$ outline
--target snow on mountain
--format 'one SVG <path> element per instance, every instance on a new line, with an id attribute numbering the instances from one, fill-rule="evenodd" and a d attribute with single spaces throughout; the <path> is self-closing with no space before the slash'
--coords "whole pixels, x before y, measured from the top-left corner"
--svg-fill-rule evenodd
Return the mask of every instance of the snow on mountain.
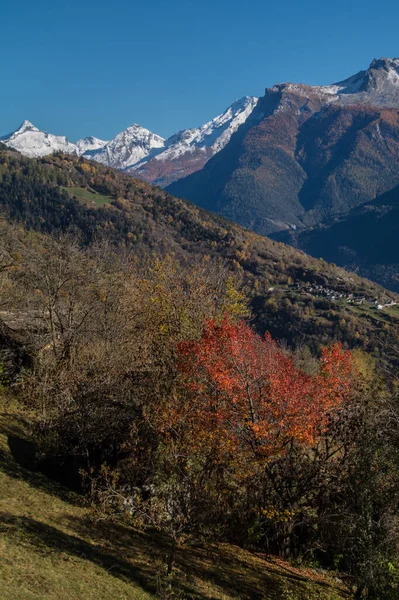
<path id="1" fill-rule="evenodd" d="M 246 96 L 232 104 L 226 111 L 200 127 L 182 130 L 166 140 L 135 123 L 107 142 L 94 137 L 86 137 L 73 144 L 65 137 L 42 132 L 28 121 L 24 121 L 16 131 L 0 139 L 4 143 L 29 157 L 38 157 L 58 151 L 82 155 L 105 165 L 126 171 L 153 183 L 165 186 L 202 168 L 211 158 L 228 144 L 231 137 L 253 112 L 254 117 L 258 99 Z M 297 110 L 309 112 L 314 102 L 326 105 L 332 103 L 345 104 L 364 104 L 380 107 L 399 108 L 399 58 L 380 58 L 372 61 L 369 68 L 335 84 L 322 86 L 313 86 L 291 83 L 276 85 L 265 93 L 280 94 L 281 98 L 274 111 L 290 110 L 291 104 L 290 93 L 304 98 L 303 106 Z"/>
<path id="2" fill-rule="evenodd" d="M 119 169 L 124 169 L 130 165 L 135 164 L 146 156 L 154 149 L 158 149 L 163 147 L 165 142 L 163 138 L 136 124 L 135 124 L 120 133 L 104 146 L 97 150 L 85 154 L 85 158 L 90 158 L 102 164 Z"/>
<path id="3" fill-rule="evenodd" d="M 91 136 L 78 140 L 76 143 L 76 153 L 80 156 L 86 153 L 98 150 L 104 147 L 109 141 L 104 141 L 92 136 Z"/>
<path id="4" fill-rule="evenodd" d="M 148 156 L 147 160 L 152 158 L 163 161 L 170 160 L 175 160 L 187 152 L 193 152 L 198 149 L 203 150 L 204 154 L 209 147 L 211 154 L 215 154 L 227 144 L 232 135 L 247 118 L 255 106 L 258 100 L 257 98 L 247 96 L 234 102 L 225 112 L 198 128 L 188 129 L 181 131 L 167 139 L 165 143 L 165 149 L 160 152 Z M 140 162 L 141 166 L 147 159 Z"/>
<path id="5" fill-rule="evenodd" d="M 226 146 L 232 136 L 237 130 L 239 126 L 245 122 L 258 102 L 257 98 L 247 96 L 236 101 L 225 111 L 220 115 L 198 128 L 183 130 L 167 139 L 163 148 L 154 150 L 136 164 L 131 163 L 126 170 L 130 173 L 153 183 L 163 186 L 202 168 L 209 159 Z"/>
<path id="6" fill-rule="evenodd" d="M 77 147 L 64 136 L 59 136 L 47 133 L 40 130 L 26 119 L 19 128 L 11 134 L 1 137 L 0 141 L 6 145 L 14 149 L 31 158 L 41 157 L 59 151 L 70 153 L 74 153 Z"/>
<path id="7" fill-rule="evenodd" d="M 345 80 L 330 85 L 322 86 L 308 86 L 301 84 L 295 84 L 291 83 L 274 86 L 274 89 L 283 89 L 305 95 L 310 91 L 318 94 L 323 97 L 326 103 L 335 102 L 346 105 L 351 104 L 365 104 L 373 106 L 383 106 L 389 108 L 399 108 L 399 58 L 382 58 L 373 60 L 368 69 L 359 72 Z"/>
<path id="8" fill-rule="evenodd" d="M 137 125 L 133 125 L 119 134 L 112 141 L 104 141 L 92 136 L 80 139 L 76 144 L 71 142 L 64 136 L 58 136 L 41 131 L 28 121 L 24 121 L 20 127 L 13 133 L 0 138 L 1 142 L 31 158 L 36 158 L 51 154 L 57 151 L 73 154 L 95 160 L 100 163 L 120 169 L 138 161 L 149 154 L 154 149 L 162 148 L 164 144 L 164 139 Z"/>
<path id="9" fill-rule="evenodd" d="M 399 108 L 399 58 L 382 58 L 373 60 L 368 69 L 359 72 L 345 80 L 330 85 L 320 86 L 313 86 L 296 83 L 284 83 L 273 86 L 272 91 L 293 93 L 306 98 L 315 93 L 324 104 L 337 103 L 342 105 L 357 104 L 362 104 L 371 106 L 391 108 Z M 289 108 L 289 101 L 286 107 L 283 102 L 275 109 L 279 111 Z"/>
<path id="10" fill-rule="evenodd" d="M 338 88 L 337 92 L 340 102 L 345 104 L 358 103 L 395 108 L 399 107 L 399 58 L 382 58 L 373 60 L 369 67 L 366 71 L 361 71 L 354 76 L 342 82 L 335 84 Z"/>

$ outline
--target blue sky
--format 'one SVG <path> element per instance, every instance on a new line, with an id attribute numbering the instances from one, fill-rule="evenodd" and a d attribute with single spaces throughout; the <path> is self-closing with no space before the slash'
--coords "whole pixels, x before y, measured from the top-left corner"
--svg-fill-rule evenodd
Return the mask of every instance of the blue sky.
<path id="1" fill-rule="evenodd" d="M 327 84 L 344 78 L 366 67 L 374 57 L 399 56 L 399 2 L 395 0 L 333 0 L 288 0 L 284 1 L 252 0 L 244 2 L 219 0 L 148 0 L 136 1 L 70 0 L 63 2 L 56 0 L 2 0 L 0 10 L 1 89 L 0 98 L 0 135 L 12 131 L 26 118 L 42 129 L 67 136 L 73 141 L 88 134 L 108 139 L 132 123 L 136 122 L 165 137 L 182 128 L 197 126 L 221 112 L 235 99 L 245 95 L 262 95 L 266 86 L 285 81 L 295 81 L 312 84 Z"/>

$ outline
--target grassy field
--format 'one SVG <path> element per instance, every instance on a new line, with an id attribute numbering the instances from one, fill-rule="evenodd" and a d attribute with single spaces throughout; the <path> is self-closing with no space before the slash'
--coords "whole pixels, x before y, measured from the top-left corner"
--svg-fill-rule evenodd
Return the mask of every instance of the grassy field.
<path id="1" fill-rule="evenodd" d="M 164 569 L 165 543 L 157 533 L 143 533 L 116 521 L 106 520 L 97 521 L 78 497 L 33 469 L 34 446 L 28 438 L 29 423 L 24 413 L 15 405 L 0 399 L 0 599 L 8 600 L 101 600 L 169 598 L 227 600 L 234 599 L 257 600 L 339 600 L 352 598 L 342 586 L 310 569 L 298 569 L 279 559 L 249 552 L 227 544 L 194 545 L 180 550 L 172 590 L 165 588 L 163 575 Z"/>
<path id="2" fill-rule="evenodd" d="M 70 187 L 63 187 L 62 189 L 66 191 L 71 196 L 75 196 L 79 201 L 90 205 L 103 206 L 111 203 L 113 199 L 111 197 L 98 193 L 93 190 L 87 188 L 77 187 L 72 186 Z"/>

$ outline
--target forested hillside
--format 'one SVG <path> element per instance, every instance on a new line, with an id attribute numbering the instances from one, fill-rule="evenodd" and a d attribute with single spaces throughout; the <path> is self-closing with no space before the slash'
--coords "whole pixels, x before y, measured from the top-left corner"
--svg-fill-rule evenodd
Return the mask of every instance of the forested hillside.
<path id="1" fill-rule="evenodd" d="M 384 354 L 395 360 L 397 312 L 395 306 L 385 306 L 396 302 L 396 296 L 369 282 L 323 261 L 313 259 L 299 251 L 249 232 L 223 219 L 176 198 L 157 188 L 108 168 L 74 157 L 63 155 L 31 160 L 9 150 L 0 154 L 0 204 L 11 220 L 21 223 L 27 228 L 47 233 L 75 232 L 85 245 L 105 236 L 108 241 L 140 259 L 171 254 L 177 259 L 187 261 L 206 256 L 226 261 L 233 274 L 242 277 L 250 299 L 251 309 L 259 331 L 269 330 L 273 335 L 290 343 L 301 344 L 306 334 L 306 344 L 317 352 L 321 343 L 337 338 L 352 347 L 361 346 L 378 355 L 384 345 Z M 378 311 L 377 304 L 384 305 L 384 309 Z"/>
<path id="2" fill-rule="evenodd" d="M 285 232 L 275 235 L 276 239 L 288 242 L 314 256 L 323 256 L 326 260 L 334 262 L 348 269 L 355 269 L 359 274 L 370 278 L 395 291 L 399 291 L 398 269 L 399 261 L 398 246 L 397 242 L 399 231 L 399 187 L 396 187 L 362 206 L 352 210 L 346 215 L 329 223 L 316 227 L 297 232 Z"/>

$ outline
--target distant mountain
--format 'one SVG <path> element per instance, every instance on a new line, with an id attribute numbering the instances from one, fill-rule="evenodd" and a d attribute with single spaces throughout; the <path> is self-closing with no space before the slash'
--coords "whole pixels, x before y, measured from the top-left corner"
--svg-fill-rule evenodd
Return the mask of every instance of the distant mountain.
<path id="1" fill-rule="evenodd" d="M 267 90 L 247 120 L 231 138 L 228 144 L 199 171 L 170 185 L 168 191 L 231 219 L 261 234 L 269 234 L 286 229 L 295 229 L 318 224 L 344 214 L 399 184 L 399 59 L 380 59 L 372 62 L 369 68 L 341 82 L 328 86 L 311 86 L 289 83 L 277 85 Z"/>
<path id="2" fill-rule="evenodd" d="M 69 142 L 64 136 L 56 136 L 40 131 L 27 120 L 15 132 L 0 139 L 6 145 L 31 158 L 44 156 L 59 151 L 85 157 L 107 166 L 126 171 L 149 182 L 164 186 L 202 168 L 208 160 L 223 148 L 229 141 L 232 135 L 252 112 L 257 102 L 257 97 L 245 97 L 234 102 L 225 112 L 198 128 L 182 130 L 166 140 L 136 123 L 118 134 L 110 141 L 104 141 L 92 136 L 81 139 L 75 143 Z"/>
<path id="3" fill-rule="evenodd" d="M 198 128 L 182 130 L 165 141 L 164 149 L 154 150 L 146 157 L 126 170 L 129 173 L 147 181 L 164 187 L 170 183 L 201 169 L 211 157 L 224 148 L 240 125 L 244 123 L 253 110 L 259 99 L 247 96 L 234 102 L 225 112 Z"/>
<path id="4" fill-rule="evenodd" d="M 100 149 L 104 147 L 108 142 L 104 141 L 92 136 L 91 136 L 78 140 L 75 145 L 76 147 L 76 152 L 79 156 L 89 152 L 95 151 Z"/>
<path id="5" fill-rule="evenodd" d="M 137 124 L 134 124 L 123 131 L 116 136 L 104 146 L 92 152 L 86 153 L 86 157 L 94 160 L 104 165 L 118 169 L 124 169 L 135 164 L 150 154 L 152 150 L 163 148 L 165 143 L 164 139 Z"/>
<path id="6" fill-rule="evenodd" d="M 41 157 L 59 151 L 70 153 L 74 153 L 77 147 L 64 136 L 58 136 L 44 132 L 35 127 L 31 122 L 25 120 L 17 130 L 6 136 L 0 137 L 0 141 L 6 145 L 20 152 L 26 156 L 32 158 Z"/>
<path id="7" fill-rule="evenodd" d="M 68 154 L 74 154 L 81 155 L 88 152 L 96 150 L 104 146 L 107 142 L 91 136 L 79 140 L 76 144 L 71 142 L 64 136 L 57 136 L 40 130 L 29 121 L 25 120 L 17 130 L 10 134 L 0 137 L 0 141 L 7 146 L 19 151 L 22 154 L 30 158 L 36 158 L 48 155 L 58 151 L 64 152 Z"/>

